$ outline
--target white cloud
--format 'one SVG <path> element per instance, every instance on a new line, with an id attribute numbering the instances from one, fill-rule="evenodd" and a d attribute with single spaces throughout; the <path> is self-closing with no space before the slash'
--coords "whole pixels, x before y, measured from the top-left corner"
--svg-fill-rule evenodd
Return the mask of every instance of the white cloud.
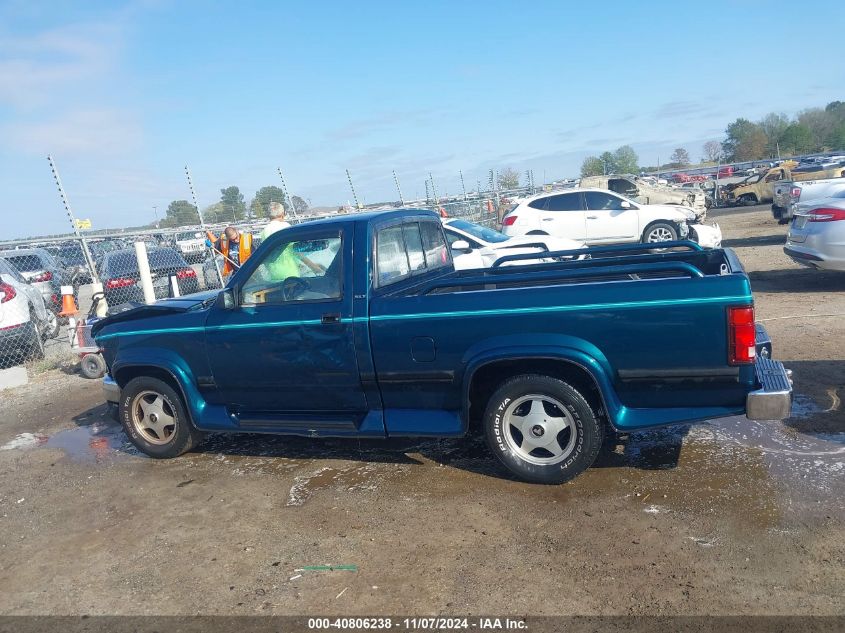
<path id="1" fill-rule="evenodd" d="M 142 131 L 139 123 L 130 115 L 122 111 L 109 109 L 94 109 L 71 111 L 47 120 L 33 121 L 19 121 L 14 124 L 8 124 L 2 128 L 2 135 L 15 151 L 38 154 L 54 153 L 60 155 L 79 157 L 105 157 L 122 156 L 137 150 L 142 142 Z"/>

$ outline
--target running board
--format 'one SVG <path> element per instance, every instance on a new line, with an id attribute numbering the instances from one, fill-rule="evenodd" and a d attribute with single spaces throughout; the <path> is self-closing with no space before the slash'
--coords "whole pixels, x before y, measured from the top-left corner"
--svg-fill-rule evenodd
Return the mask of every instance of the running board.
<path id="1" fill-rule="evenodd" d="M 357 431 L 364 415 L 338 414 L 312 415 L 305 413 L 279 414 L 271 412 L 250 411 L 246 412 L 232 413 L 231 417 L 237 421 L 238 426 L 244 430 L 249 430 L 254 428 L 275 429 L 281 432 L 308 429 L 316 432 L 333 431 Z"/>

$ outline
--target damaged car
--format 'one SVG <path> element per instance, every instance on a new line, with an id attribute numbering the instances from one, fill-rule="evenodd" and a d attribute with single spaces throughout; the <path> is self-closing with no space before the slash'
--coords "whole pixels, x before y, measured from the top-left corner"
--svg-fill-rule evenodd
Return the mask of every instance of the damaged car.
<path id="1" fill-rule="evenodd" d="M 700 221 L 696 211 L 688 207 L 671 204 L 642 204 L 617 193 L 600 189 L 576 189 L 570 191 L 540 194 L 522 201 L 503 218 L 502 229 L 506 235 L 550 235 L 586 243 L 588 246 L 618 243 L 653 243 L 691 238 L 705 248 L 717 248 L 721 245 L 722 234 L 718 224 L 705 224 Z"/>
<path id="2" fill-rule="evenodd" d="M 605 176 L 593 176 L 582 178 L 579 187 L 586 189 L 602 189 L 611 191 L 639 204 L 648 205 L 677 205 L 691 208 L 699 221 L 704 221 L 706 214 L 706 196 L 701 190 L 687 190 L 651 183 L 641 177 L 630 175 L 607 175 Z"/>

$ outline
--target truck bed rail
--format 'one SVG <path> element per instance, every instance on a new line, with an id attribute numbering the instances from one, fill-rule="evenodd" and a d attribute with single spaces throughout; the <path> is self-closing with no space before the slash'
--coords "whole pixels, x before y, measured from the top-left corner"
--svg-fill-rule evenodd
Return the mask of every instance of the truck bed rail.
<path id="1" fill-rule="evenodd" d="M 585 249 L 575 249 L 537 253 L 530 253 L 506 255 L 498 259 L 493 263 L 491 268 L 499 268 L 504 263 L 512 261 L 522 261 L 541 258 L 588 255 L 598 255 L 610 253 L 619 253 L 649 251 L 657 249 L 676 248 L 687 248 L 693 251 L 704 251 L 703 247 L 695 242 L 689 240 L 663 241 L 658 245 L 654 243 L 620 244 L 590 247 Z"/>
<path id="2" fill-rule="evenodd" d="M 614 276 L 635 275 L 657 273 L 681 273 L 693 278 L 704 278 L 704 274 L 700 269 L 686 262 L 667 262 L 635 263 L 615 265 L 590 265 L 590 260 L 578 263 L 588 265 L 577 268 L 559 268 L 548 270 L 527 271 L 523 268 L 508 269 L 508 273 L 497 274 L 493 276 L 482 274 L 464 277 L 450 277 L 432 280 L 414 289 L 420 294 L 427 294 L 436 289 L 441 288 L 494 285 L 512 283 L 528 284 L 533 283 L 582 278 L 587 279 Z"/>

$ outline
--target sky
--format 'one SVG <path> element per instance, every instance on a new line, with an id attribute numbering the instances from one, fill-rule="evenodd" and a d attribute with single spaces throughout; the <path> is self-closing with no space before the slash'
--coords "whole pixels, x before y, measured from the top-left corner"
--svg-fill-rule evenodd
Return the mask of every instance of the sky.
<path id="1" fill-rule="evenodd" d="M 189 165 L 201 207 L 218 201 L 221 188 L 237 184 L 248 202 L 260 186 L 281 184 L 276 169 L 281 168 L 290 191 L 317 206 L 334 206 L 352 199 L 345 171 L 349 169 L 359 198 L 364 203 L 398 199 L 392 173 L 395 169 L 405 198 L 425 197 L 425 179 L 431 174 L 440 195 L 460 193 L 460 170 L 470 190 L 493 168 L 533 169 L 536 182 L 577 175 L 584 156 L 631 144 L 644 164 L 666 162 L 674 147 L 684 147 L 698 160 L 704 141 L 722 139 L 726 124 L 740 116 L 755 120 L 772 111 L 790 114 L 845 98 L 845 68 L 816 54 L 821 42 L 837 43 L 845 26 L 845 10 L 839 2 L 812 7 L 788 2 L 605 2 L 395 1 L 230 2 L 158 0 L 60 1 L 0 0 L 0 185 L 5 223 L 2 239 L 62 232 L 70 228 L 45 156 L 53 155 L 76 217 L 91 219 L 95 228 L 137 226 L 161 217 L 171 200 L 191 198 L 184 171 Z"/>

